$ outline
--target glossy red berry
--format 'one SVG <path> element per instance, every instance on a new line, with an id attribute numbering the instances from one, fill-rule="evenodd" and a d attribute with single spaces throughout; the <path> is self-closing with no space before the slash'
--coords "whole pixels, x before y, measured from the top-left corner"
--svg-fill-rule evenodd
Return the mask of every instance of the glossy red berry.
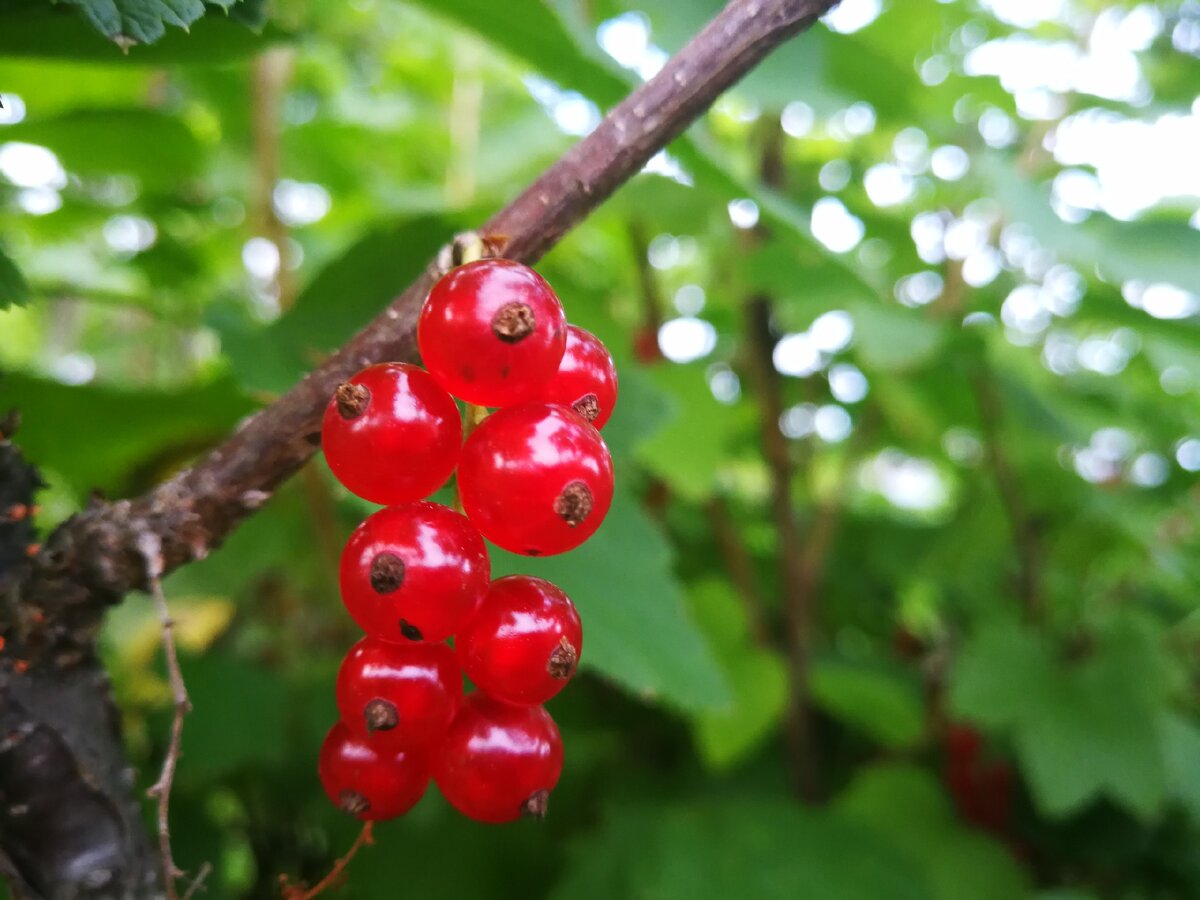
<path id="1" fill-rule="evenodd" d="M 504 406 L 530 399 L 556 372 L 566 345 L 566 322 L 561 303 L 545 280 L 532 269 L 514 261 L 488 258 L 455 268 L 433 285 L 418 322 L 418 346 L 425 366 L 444 388 L 464 401 L 483 406 Z"/>
<path id="2" fill-rule="evenodd" d="M 351 535 L 341 558 L 340 579 L 342 598 L 351 616 L 367 634 L 393 642 L 420 640 L 441 641 L 458 631 L 486 594 L 490 580 L 490 564 L 484 542 L 470 521 L 445 506 L 426 501 L 381 509 L 362 522 Z"/>
<path id="3" fill-rule="evenodd" d="M 494 580 L 485 599 L 456 640 L 456 650 L 464 671 L 478 689 L 492 698 L 519 705 L 541 704 L 557 694 L 575 673 L 582 648 L 582 625 L 574 604 L 560 588 L 545 580 L 530 576 L 516 575 Z"/>
<path id="4" fill-rule="evenodd" d="M 348 490 L 374 503 L 389 505 L 422 499 L 440 488 L 454 471 L 461 447 L 462 429 L 459 411 L 452 398 L 428 373 L 416 366 L 396 362 L 369 366 L 338 387 L 325 412 L 322 427 L 322 445 L 328 463 L 335 476 Z"/>
<path id="5" fill-rule="evenodd" d="M 606 515 L 613 495 L 613 471 L 611 457 L 599 433 L 569 408 L 557 405 L 533 403 L 499 410 L 479 425 L 465 443 L 458 471 L 458 487 L 465 512 L 485 538 L 511 552 L 533 556 L 557 554 L 574 548 L 592 536 Z"/>
<path id="6" fill-rule="evenodd" d="M 563 755 L 560 735 L 552 717 L 541 707 L 521 707 L 509 705 L 476 693 L 466 698 L 435 758 L 434 777 L 446 799 L 464 815 L 481 822 L 500 823 L 511 821 L 525 815 L 540 818 L 546 814 L 549 794 L 557 783 L 562 769 Z"/>
<path id="7" fill-rule="evenodd" d="M 427 750 L 444 735 L 462 700 L 462 676 L 454 652 L 448 645 L 438 642 L 393 643 L 366 636 L 347 653 L 338 674 L 335 688 L 339 714 L 356 735 L 370 738 L 372 746 L 403 750 Z"/>
<path id="8" fill-rule="evenodd" d="M 556 374 L 536 396 L 536 400 L 564 405 L 572 408 L 597 429 L 601 429 L 608 421 L 616 404 L 618 387 L 616 370 L 613 360 L 604 344 L 591 333 L 577 326 L 568 325 L 566 348 Z"/>
<path id="9" fill-rule="evenodd" d="M 325 792 L 334 805 L 361 820 L 379 821 L 394 818 L 405 813 L 419 801 L 428 786 L 429 770 L 425 757 L 419 754 L 379 749 L 363 738 L 354 735 L 344 722 L 339 722 L 328 732 L 319 754 L 318 773 Z"/>

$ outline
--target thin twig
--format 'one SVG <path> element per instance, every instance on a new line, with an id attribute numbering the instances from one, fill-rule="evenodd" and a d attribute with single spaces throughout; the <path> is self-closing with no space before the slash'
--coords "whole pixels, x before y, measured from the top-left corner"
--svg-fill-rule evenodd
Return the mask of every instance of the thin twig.
<path id="1" fill-rule="evenodd" d="M 179 900 L 174 881 L 186 874 L 177 867 L 173 859 L 169 823 L 169 800 L 175 772 L 180 757 L 184 717 L 192 709 L 180 667 L 174 636 L 174 625 L 161 584 L 163 565 L 160 538 L 151 532 L 142 532 L 137 539 L 139 549 L 145 561 L 147 583 L 161 622 L 164 652 L 174 705 L 174 712 L 168 748 L 158 780 L 146 793 L 158 801 L 157 829 L 167 900 Z"/>
<path id="2" fill-rule="evenodd" d="M 284 900 L 311 900 L 336 883 L 361 847 L 373 844 L 373 822 L 367 821 L 363 825 L 358 837 L 344 856 L 336 860 L 330 872 L 310 890 L 301 885 L 292 885 L 288 883 L 286 875 L 281 876 L 281 895 Z"/>
<path id="3" fill-rule="evenodd" d="M 281 105 L 292 70 L 293 55 L 291 49 L 278 47 L 267 50 L 255 59 L 251 69 L 250 94 L 254 167 L 252 171 L 252 223 L 257 230 L 275 245 L 278 253 L 278 267 L 275 277 L 280 311 L 286 311 L 293 307 L 296 296 L 296 281 L 293 269 L 293 255 L 286 224 L 279 219 L 274 207 L 274 191 L 280 177 Z"/>
<path id="4" fill-rule="evenodd" d="M 740 536 L 724 497 L 716 496 L 705 504 L 705 511 L 725 567 L 742 603 L 751 637 L 758 646 L 765 647 L 771 644 L 771 636 L 762 597 L 751 556 Z"/>
<path id="5" fill-rule="evenodd" d="M 805 559 L 805 545 L 792 503 L 792 483 L 795 469 L 788 442 L 779 427 L 783 406 L 782 385 L 772 362 L 774 342 L 770 329 L 771 303 L 765 296 L 750 298 L 745 307 L 746 369 L 758 398 L 760 437 L 763 454 L 769 470 L 772 516 L 775 528 L 785 630 L 784 646 L 788 662 L 790 686 L 785 730 L 797 794 L 807 802 L 817 802 L 822 796 L 820 768 L 808 682 L 809 661 L 815 621 L 815 605 L 810 574 Z"/>
<path id="6" fill-rule="evenodd" d="M 1042 605 L 1040 566 L 1041 550 L 1037 524 L 1029 513 L 1017 477 L 1005 448 L 1002 434 L 1003 410 L 993 377 L 982 361 L 977 370 L 971 373 L 970 380 L 978 408 L 986 458 L 1010 528 L 1017 560 L 1017 590 L 1026 613 L 1032 621 L 1041 617 Z"/>
<path id="7" fill-rule="evenodd" d="M 197 874 L 183 894 L 182 900 L 191 900 L 194 894 L 203 887 L 203 883 L 212 870 L 211 864 L 206 861 L 201 865 Z"/>

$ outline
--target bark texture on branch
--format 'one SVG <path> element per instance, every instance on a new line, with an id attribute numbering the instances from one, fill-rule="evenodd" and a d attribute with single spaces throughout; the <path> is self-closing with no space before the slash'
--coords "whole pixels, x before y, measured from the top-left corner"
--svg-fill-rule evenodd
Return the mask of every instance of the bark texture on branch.
<path id="1" fill-rule="evenodd" d="M 363 366 L 383 360 L 416 359 L 414 330 L 419 309 L 431 285 L 432 266 L 357 335 L 275 403 L 245 421 L 231 437 L 190 468 L 138 499 L 96 504 L 59 527 L 32 558 L 21 558 L 0 585 L 0 633 L 22 649 L 28 670 L 0 674 L 0 697 L 5 715 L 24 707 L 52 734 L 47 740 L 70 756 L 77 772 L 87 773 L 105 809 L 79 825 L 92 848 L 114 861 L 113 878 L 90 893 L 80 893 L 66 879 L 66 869 L 49 854 L 31 863 L 31 870 L 52 872 L 44 883 L 23 886 L 39 897 L 152 897 L 160 893 L 146 836 L 137 821 L 106 680 L 94 657 L 94 638 L 105 611 L 131 589 L 147 588 L 145 561 L 137 542 L 149 533 L 160 539 L 164 574 L 211 551 L 318 450 L 321 414 L 337 385 Z M 498 241 L 505 256 L 533 263 L 710 106 L 717 97 L 782 42 L 808 27 L 837 0 L 734 0 L 651 80 L 641 86 L 606 116 L 600 125 L 482 228 L 482 233 Z M 12 854 L 14 832 L 0 827 L 0 848 Z M 44 827 L 67 827 L 66 819 L 48 822 Z"/>

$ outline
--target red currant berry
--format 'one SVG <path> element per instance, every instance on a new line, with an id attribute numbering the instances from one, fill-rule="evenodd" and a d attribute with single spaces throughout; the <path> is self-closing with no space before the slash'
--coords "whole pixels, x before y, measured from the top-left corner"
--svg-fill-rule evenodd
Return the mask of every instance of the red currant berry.
<path id="1" fill-rule="evenodd" d="M 566 322 L 561 303 L 545 280 L 533 270 L 515 261 L 489 258 L 455 268 L 434 285 L 423 308 L 418 322 L 418 346 L 425 366 L 445 389 L 467 402 L 483 406 L 504 406 L 530 399 L 539 388 L 554 376 L 566 346 Z"/>
<path id="2" fill-rule="evenodd" d="M 464 815 L 481 822 L 500 823 L 512 821 L 524 815 L 540 818 L 546 814 L 549 794 L 558 782 L 563 762 L 561 737 L 553 719 L 542 707 L 514 707 L 476 693 L 467 697 L 435 759 L 433 776 L 446 799 Z"/>
<path id="3" fill-rule="evenodd" d="M 322 446 L 330 468 L 341 483 L 356 495 L 378 504 L 388 505 L 422 499 L 440 488 L 454 471 L 461 447 L 462 429 L 459 411 L 452 398 L 424 370 L 409 364 L 387 363 L 366 368 L 338 387 L 325 412 L 322 427 Z"/>
<path id="4" fill-rule="evenodd" d="M 582 625 L 575 606 L 563 591 L 548 581 L 531 576 L 517 575 L 494 580 L 485 599 L 456 640 L 456 650 L 465 672 L 479 690 L 493 698 L 517 705 L 540 705 L 557 694 L 574 674 L 582 648 Z"/>
<path id="5" fill-rule="evenodd" d="M 556 403 L 571 407 L 596 428 L 601 429 L 611 416 L 617 399 L 617 376 L 613 360 L 604 344 L 590 332 L 573 325 L 568 325 L 566 349 L 556 375 L 537 395 L 537 399 L 545 402 Z"/>
<path id="6" fill-rule="evenodd" d="M 487 539 L 511 552 L 532 556 L 558 554 L 574 548 L 592 536 L 606 515 L 613 495 L 613 469 L 610 455 L 600 434 L 569 408 L 556 405 L 533 403 L 499 410 L 479 425 L 465 443 L 457 475 L 461 501 L 469 518 Z"/>
<path id="7" fill-rule="evenodd" d="M 352 534 L 343 553 L 340 568 L 341 595 L 348 612 L 367 634 L 393 642 L 443 640 L 457 632 L 486 594 L 490 578 L 490 564 L 483 540 L 468 520 L 447 507 L 426 501 L 379 510 L 359 525 Z"/>
<path id="8" fill-rule="evenodd" d="M 452 649 L 440 641 L 396 644 L 365 636 L 350 650 L 340 668 L 336 683 L 337 705 L 342 718 L 356 735 L 370 737 L 372 746 L 403 750 L 429 748 L 444 735 L 462 699 L 462 677 Z"/>
<path id="9" fill-rule="evenodd" d="M 334 805 L 364 821 L 386 820 L 402 815 L 414 806 L 424 794 L 429 782 L 428 762 L 420 754 L 380 750 L 363 738 L 354 735 L 344 722 L 337 722 L 328 733 L 319 754 L 318 773 L 326 794 Z"/>

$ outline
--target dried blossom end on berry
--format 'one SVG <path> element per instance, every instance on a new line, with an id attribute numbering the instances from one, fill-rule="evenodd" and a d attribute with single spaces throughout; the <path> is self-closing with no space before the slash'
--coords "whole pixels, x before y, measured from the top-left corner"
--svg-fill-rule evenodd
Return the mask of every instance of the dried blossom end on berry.
<path id="1" fill-rule="evenodd" d="M 560 680 L 568 680 L 574 673 L 578 663 L 578 652 L 566 637 L 563 637 L 552 653 L 547 663 L 547 672 L 554 678 Z"/>
<path id="2" fill-rule="evenodd" d="M 521 810 L 522 816 L 540 820 L 545 818 L 548 812 L 548 805 L 550 792 L 546 790 L 539 790 L 532 794 L 523 804 Z"/>
<path id="3" fill-rule="evenodd" d="M 399 717 L 396 706 L 392 703 L 381 698 L 375 698 L 364 706 L 364 717 L 368 733 L 391 730 L 398 725 Z"/>
<path id="4" fill-rule="evenodd" d="M 350 420 L 357 418 L 365 412 L 369 404 L 371 397 L 370 390 L 365 386 L 345 381 L 336 388 L 335 396 L 338 413 L 343 419 Z"/>
<path id="5" fill-rule="evenodd" d="M 403 583 L 405 575 L 405 564 L 399 556 L 391 553 L 381 553 L 372 562 L 369 577 L 372 588 L 379 594 L 388 594 L 398 589 Z"/>
<path id="6" fill-rule="evenodd" d="M 594 502 L 591 490 L 585 482 L 575 480 L 566 486 L 555 501 L 554 510 L 556 514 L 572 527 L 576 527 L 584 522 L 593 509 Z"/>
<path id="7" fill-rule="evenodd" d="M 492 321 L 492 332 L 501 340 L 507 343 L 515 344 L 532 334 L 536 326 L 536 319 L 532 309 L 528 304 L 513 301 L 504 305 L 494 315 Z"/>

